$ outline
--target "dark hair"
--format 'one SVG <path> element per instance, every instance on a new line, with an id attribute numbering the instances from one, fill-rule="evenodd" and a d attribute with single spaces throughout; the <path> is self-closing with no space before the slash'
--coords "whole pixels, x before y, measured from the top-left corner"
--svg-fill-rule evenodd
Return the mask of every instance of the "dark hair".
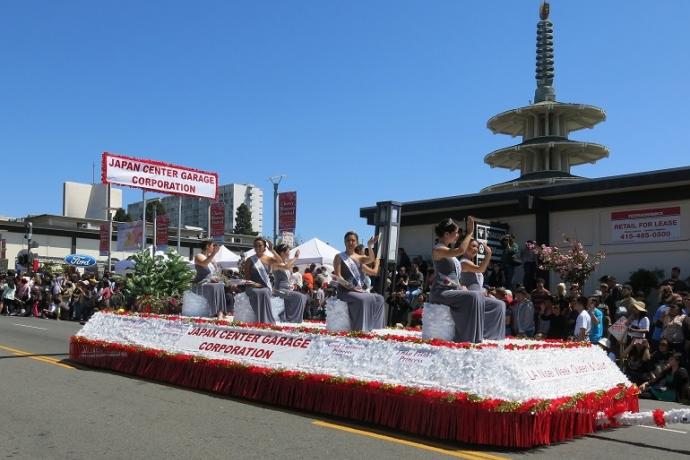
<path id="1" fill-rule="evenodd" d="M 449 219 L 445 219 L 437 224 L 434 229 L 435 233 L 439 238 L 444 236 L 445 233 L 451 233 L 457 230 L 459 230 L 459 226 L 454 222 L 452 218 L 447 218 Z"/>
<path id="2" fill-rule="evenodd" d="M 356 240 L 359 241 L 359 237 L 358 234 L 354 231 L 348 231 L 344 236 L 344 241 L 346 241 L 347 240 L 349 236 L 355 236 Z"/>
<path id="3" fill-rule="evenodd" d="M 262 237 L 258 237 L 254 239 L 253 244 L 254 245 L 258 242 L 262 242 L 266 248 L 267 246 L 267 241 Z"/>
<path id="4" fill-rule="evenodd" d="M 542 278 L 537 278 L 536 281 L 537 284 L 545 284 L 545 280 Z"/>
<path id="5" fill-rule="evenodd" d="M 201 250 L 204 251 L 213 244 L 213 241 L 211 240 L 203 240 L 201 244 Z"/>
<path id="6" fill-rule="evenodd" d="M 587 306 L 589 301 L 588 301 L 587 297 L 580 295 L 575 298 L 575 302 L 584 307 L 586 307 Z"/>
<path id="7" fill-rule="evenodd" d="M 277 253 L 281 253 L 285 251 L 290 249 L 288 245 L 283 243 L 282 243 L 275 246 L 274 251 Z"/>

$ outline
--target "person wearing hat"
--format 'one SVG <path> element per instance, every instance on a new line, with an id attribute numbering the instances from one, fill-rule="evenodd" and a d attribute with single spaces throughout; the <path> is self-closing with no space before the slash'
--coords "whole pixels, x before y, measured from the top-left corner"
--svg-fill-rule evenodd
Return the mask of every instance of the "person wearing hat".
<path id="1" fill-rule="evenodd" d="M 630 317 L 632 310 L 632 304 L 637 301 L 632 297 L 633 290 L 631 286 L 627 284 L 622 286 L 621 291 L 622 298 L 616 302 L 615 307 L 615 322 L 622 317 Z"/>
<path id="2" fill-rule="evenodd" d="M 627 335 L 630 340 L 639 339 L 644 339 L 650 328 L 650 321 L 647 315 L 647 311 L 644 302 L 633 300 L 631 303 L 631 312 L 627 321 L 628 331 Z"/>

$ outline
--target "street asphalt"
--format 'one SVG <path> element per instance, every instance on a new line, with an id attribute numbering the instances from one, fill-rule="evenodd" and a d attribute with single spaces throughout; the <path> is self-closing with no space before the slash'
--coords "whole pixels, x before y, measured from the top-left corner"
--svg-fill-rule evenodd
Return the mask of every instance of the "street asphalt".
<path id="1" fill-rule="evenodd" d="M 690 454 L 690 425 L 670 425 L 663 429 L 655 427 L 628 427 L 605 431 L 564 443 L 525 451 L 505 450 L 436 442 L 428 439 L 410 437 L 369 426 L 321 417 L 148 381 L 116 373 L 74 365 L 68 361 L 68 338 L 81 328 L 78 323 L 2 316 L 0 320 L 0 458 L 17 459 L 228 459 L 321 459 L 325 457 L 343 459 L 414 459 L 457 458 L 490 460 L 525 457 L 532 459 L 558 457 L 587 459 L 650 458 L 688 458 Z M 684 407 L 674 404 L 642 400 L 641 409 Z"/>

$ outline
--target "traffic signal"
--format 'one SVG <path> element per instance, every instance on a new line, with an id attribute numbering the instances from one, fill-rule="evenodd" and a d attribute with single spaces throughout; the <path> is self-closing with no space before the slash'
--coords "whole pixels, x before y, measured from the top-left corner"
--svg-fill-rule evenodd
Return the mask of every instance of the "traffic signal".
<path id="1" fill-rule="evenodd" d="M 25 233 L 24 238 L 28 240 L 32 239 L 32 225 L 34 225 L 30 222 L 26 222 L 25 225 Z"/>

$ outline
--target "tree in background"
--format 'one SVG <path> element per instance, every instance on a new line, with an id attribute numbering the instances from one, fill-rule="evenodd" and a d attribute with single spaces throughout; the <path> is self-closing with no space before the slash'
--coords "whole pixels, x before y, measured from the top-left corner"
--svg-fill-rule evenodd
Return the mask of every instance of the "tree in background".
<path id="1" fill-rule="evenodd" d="M 113 220 L 119 222 L 131 222 L 132 220 L 131 216 L 122 208 L 118 208 L 115 213 Z"/>
<path id="2" fill-rule="evenodd" d="M 236 214 L 236 224 L 233 231 L 235 234 L 254 235 L 259 234 L 253 230 L 252 223 L 252 214 L 250 208 L 243 202 L 237 209 Z"/>
<path id="3" fill-rule="evenodd" d="M 538 257 L 540 269 L 555 271 L 563 281 L 570 283 L 578 283 L 582 288 L 590 276 L 597 268 L 606 255 L 603 251 L 599 251 L 595 254 L 588 253 L 581 242 L 563 235 L 563 242 L 565 247 L 561 248 L 556 246 L 552 247 L 546 245 L 536 246 L 531 250 Z"/>
<path id="4" fill-rule="evenodd" d="M 153 222 L 154 208 L 158 216 L 166 214 L 166 210 L 161 201 L 158 200 L 154 201 L 147 202 L 146 211 L 146 222 Z"/>

